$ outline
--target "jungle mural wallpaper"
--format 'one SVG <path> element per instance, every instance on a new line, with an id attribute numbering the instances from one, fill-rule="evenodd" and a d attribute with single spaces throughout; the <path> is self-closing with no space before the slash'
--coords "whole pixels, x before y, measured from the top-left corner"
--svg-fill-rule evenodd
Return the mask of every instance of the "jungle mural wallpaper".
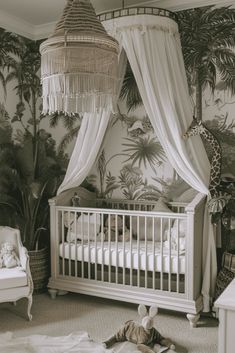
<path id="1" fill-rule="evenodd" d="M 47 206 L 47 199 L 55 194 L 65 172 L 71 150 L 68 148 L 74 141 L 80 126 L 80 118 L 57 115 L 46 117 L 40 114 L 40 98 L 41 90 L 39 76 L 40 60 L 39 43 L 29 40 L 0 28 L 0 201 L 0 222 L 11 225 L 13 213 L 18 223 L 25 224 L 24 234 L 32 234 L 25 241 L 33 249 L 38 236 L 46 227 L 48 220 L 43 211 Z M 179 25 L 182 46 L 191 97 L 195 107 L 195 113 L 218 139 L 222 147 L 222 176 L 225 181 L 234 180 L 235 176 L 235 24 L 235 9 L 205 7 L 178 12 Z M 162 194 L 169 199 L 178 191 L 186 187 L 170 165 L 146 115 L 131 68 L 128 64 L 120 97 L 119 112 L 114 115 L 97 160 L 83 185 L 97 191 L 98 196 L 109 198 L 145 199 L 157 200 Z M 213 152 L 205 140 L 205 145 L 210 159 Z M 234 208 L 232 203 L 230 213 Z M 235 192 L 230 188 L 229 193 Z"/>
<path id="2" fill-rule="evenodd" d="M 41 87 L 39 75 L 40 64 L 39 43 L 18 36 L 0 29 L 1 52 L 0 57 L 0 76 L 2 93 L 0 107 L 0 219 L 1 225 L 18 226 L 21 230 L 22 241 L 29 250 L 33 250 L 37 246 L 39 238 L 44 231 L 48 230 L 49 213 L 48 198 L 54 196 L 58 187 L 62 180 L 68 161 L 67 157 L 61 148 L 57 150 L 55 140 L 51 137 L 51 133 L 42 127 L 43 121 L 46 117 L 40 113 L 40 105 Z M 54 115 L 51 119 L 51 126 L 55 125 L 59 117 Z"/>
<path id="3" fill-rule="evenodd" d="M 234 50 L 235 44 L 235 37 L 234 10 L 227 8 L 205 7 L 179 12 L 178 19 L 182 46 L 190 93 L 194 106 L 195 115 L 209 128 L 218 139 L 222 147 L 223 158 L 222 165 L 222 178 L 235 178 L 235 156 L 234 152 L 235 140 L 234 130 L 235 126 L 234 112 L 235 96 L 235 54 Z M 96 181 L 96 186 L 102 197 L 111 196 L 140 199 L 153 198 L 158 198 L 160 193 L 167 196 L 173 193 L 172 187 L 178 187 L 182 182 L 172 170 L 165 158 L 164 153 L 155 136 L 148 118 L 144 113 L 139 113 L 139 108 L 142 103 L 133 75 L 128 65 L 120 98 L 125 100 L 126 106 L 122 107 L 106 137 L 105 143 L 96 166 L 97 170 L 93 169 L 94 175 L 90 176 L 92 182 Z M 213 152 L 210 145 L 204 141 L 210 159 Z M 114 139 L 116 149 L 112 146 Z M 121 140 L 114 136 L 122 136 Z"/>

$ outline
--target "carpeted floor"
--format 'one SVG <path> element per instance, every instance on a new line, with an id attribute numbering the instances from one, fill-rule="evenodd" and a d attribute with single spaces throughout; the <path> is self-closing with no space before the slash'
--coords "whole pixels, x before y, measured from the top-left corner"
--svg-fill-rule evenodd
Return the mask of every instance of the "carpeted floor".
<path id="1" fill-rule="evenodd" d="M 36 334 L 50 335 L 55 336 L 66 335 L 75 331 L 87 331 L 94 340 L 101 341 L 105 339 L 115 332 L 126 321 L 130 319 L 138 320 L 137 305 L 71 293 L 63 296 L 59 296 L 53 301 L 46 292 L 45 294 L 35 295 L 32 310 L 33 318 L 32 322 L 26 321 L 26 315 L 27 301 L 24 299 L 19 300 L 16 306 L 6 303 L 0 304 L 0 333 L 11 331 L 18 337 Z M 189 323 L 184 314 L 169 311 L 161 310 L 155 320 L 155 326 L 162 334 L 171 338 L 176 344 L 178 353 L 217 353 L 217 344 L 218 324 L 217 320 L 207 316 L 201 317 L 197 328 L 191 330 Z"/>

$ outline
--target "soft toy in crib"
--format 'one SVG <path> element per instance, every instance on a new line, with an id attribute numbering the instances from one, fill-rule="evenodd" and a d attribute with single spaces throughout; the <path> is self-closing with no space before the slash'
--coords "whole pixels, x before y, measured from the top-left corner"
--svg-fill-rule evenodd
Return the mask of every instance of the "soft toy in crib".
<path id="1" fill-rule="evenodd" d="M 13 244 L 9 242 L 6 242 L 2 244 L 0 252 L 0 268 L 3 267 L 10 268 L 15 267 L 20 265 L 20 261 L 16 253 L 14 248 L 14 244 Z"/>
<path id="2" fill-rule="evenodd" d="M 104 342 L 105 347 L 108 348 L 114 344 L 118 342 L 128 341 L 138 345 L 137 346 L 138 350 L 144 353 L 155 353 L 158 345 L 166 346 L 166 349 L 170 349 L 175 350 L 175 345 L 168 339 L 163 337 L 153 326 L 154 317 L 157 315 L 158 309 L 155 307 L 150 307 L 148 315 L 147 308 L 143 305 L 139 305 L 138 312 L 142 320 L 141 324 L 132 320 L 126 322 L 124 326 L 114 335 Z"/>
<path id="3" fill-rule="evenodd" d="M 124 228 L 123 225 L 123 220 L 121 216 L 110 215 L 110 221 L 109 218 L 106 219 L 105 224 L 103 235 L 104 239 L 104 241 L 108 241 L 108 240 L 112 241 L 116 241 L 116 232 L 117 234 L 117 241 L 123 241 L 123 237 L 126 242 L 130 240 L 130 232 L 124 223 Z M 109 232 L 109 226 L 110 228 L 110 235 Z M 100 236 L 102 237 L 102 235 L 100 232 Z M 117 233 L 116 231 L 117 228 Z"/>

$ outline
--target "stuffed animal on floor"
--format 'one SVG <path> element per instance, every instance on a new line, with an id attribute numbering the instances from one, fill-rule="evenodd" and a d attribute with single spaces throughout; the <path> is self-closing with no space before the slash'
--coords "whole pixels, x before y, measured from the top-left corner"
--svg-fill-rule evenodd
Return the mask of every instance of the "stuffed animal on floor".
<path id="1" fill-rule="evenodd" d="M 16 253 L 14 248 L 14 244 L 13 244 L 9 242 L 6 242 L 2 244 L 0 252 L 0 267 L 4 267 L 9 268 L 15 267 L 20 265 L 20 261 Z"/>
<path id="2" fill-rule="evenodd" d="M 154 353 L 156 345 L 159 344 L 167 347 L 175 351 L 175 345 L 168 339 L 163 337 L 153 326 L 154 317 L 158 314 L 158 308 L 154 307 L 150 307 L 149 313 L 144 305 L 139 305 L 138 312 L 142 320 L 141 324 L 132 320 L 126 322 L 124 326 L 114 335 L 104 342 L 105 347 L 108 348 L 117 342 L 129 341 L 137 345 L 138 350 L 144 353 Z"/>

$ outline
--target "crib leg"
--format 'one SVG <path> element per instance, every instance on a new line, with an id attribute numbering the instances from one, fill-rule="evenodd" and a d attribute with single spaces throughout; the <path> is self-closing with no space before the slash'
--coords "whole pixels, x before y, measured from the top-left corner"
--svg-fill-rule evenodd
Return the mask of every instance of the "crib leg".
<path id="1" fill-rule="evenodd" d="M 186 316 L 190 323 L 190 327 L 194 328 L 197 327 L 197 323 L 200 317 L 200 314 L 187 314 Z"/>
<path id="2" fill-rule="evenodd" d="M 56 299 L 56 296 L 58 292 L 58 290 L 56 289 L 49 288 L 48 291 L 51 297 L 51 299 Z"/>
<path id="3" fill-rule="evenodd" d="M 62 296 L 68 294 L 68 291 L 62 290 L 57 290 L 57 294 L 58 296 Z"/>

